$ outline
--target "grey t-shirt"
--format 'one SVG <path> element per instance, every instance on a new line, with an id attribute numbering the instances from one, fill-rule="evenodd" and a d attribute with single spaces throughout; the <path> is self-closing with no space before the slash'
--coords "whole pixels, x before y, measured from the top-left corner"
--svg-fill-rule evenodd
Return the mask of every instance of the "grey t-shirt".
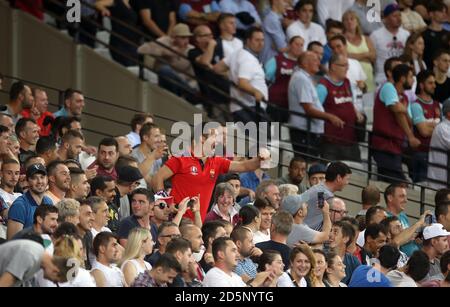
<path id="1" fill-rule="evenodd" d="M 324 199 L 328 202 L 330 206 L 332 205 L 329 200 L 334 197 L 334 194 L 326 187 L 324 183 L 319 184 L 312 187 L 301 195 L 306 195 L 307 199 L 308 207 L 308 213 L 304 223 L 314 230 L 320 231 L 322 229 L 323 219 L 322 211 L 318 208 L 317 203 L 318 197 L 318 192 L 324 192 Z"/>
<path id="2" fill-rule="evenodd" d="M 139 149 L 139 147 L 134 148 L 131 155 L 136 158 L 139 164 L 140 164 L 145 160 L 145 156 L 144 155 Z M 162 159 L 157 159 L 159 160 L 155 160 L 150 170 L 148 175 L 153 175 L 161 168 L 162 164 Z M 148 174 L 142 174 L 144 176 Z"/>
<path id="3" fill-rule="evenodd" d="M 44 253 L 44 247 L 39 243 L 29 240 L 24 240 L 18 239 L 0 245 L 0 275 L 3 275 L 3 273 L 8 272 L 14 276 L 18 280 L 13 286 L 20 286 L 33 278 L 40 268 L 41 264 L 41 260 Z"/>
<path id="4" fill-rule="evenodd" d="M 292 248 L 294 244 L 298 243 L 300 241 L 304 241 L 309 244 L 313 242 L 315 237 L 319 232 L 312 229 L 305 224 L 293 224 L 293 226 L 292 230 L 287 239 L 287 245 Z"/>

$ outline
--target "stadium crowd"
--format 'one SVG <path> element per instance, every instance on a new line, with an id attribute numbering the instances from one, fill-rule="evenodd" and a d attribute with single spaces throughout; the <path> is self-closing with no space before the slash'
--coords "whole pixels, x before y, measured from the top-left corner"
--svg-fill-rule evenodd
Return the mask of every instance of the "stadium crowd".
<path id="1" fill-rule="evenodd" d="M 0 114 L 0 224 L 0 286 L 83 287 L 384 287 L 445 287 L 450 285 L 450 190 L 447 184 L 447 157 L 450 141 L 450 42 L 448 1 L 382 1 L 382 22 L 368 21 L 366 0 L 327 1 L 323 0 L 282 0 L 260 1 L 232 0 L 211 1 L 104 0 L 91 2 L 97 10 L 84 7 L 81 27 L 93 34 L 97 29 L 88 21 L 101 15 L 112 16 L 141 27 L 160 44 L 130 34 L 140 48 L 112 39 L 111 43 L 133 57 L 143 53 L 155 57 L 160 85 L 192 102 L 199 98 L 196 91 L 218 104 L 229 105 L 233 121 L 256 122 L 260 108 L 275 120 L 289 124 L 291 141 L 297 155 L 290 161 L 287 176 L 272 179 L 260 163 L 268 158 L 260 156 L 249 159 L 215 156 L 213 151 L 181 156 L 171 155 L 165 132 L 151 114 L 140 113 L 131 118 L 129 134 L 101 140 L 95 147 L 87 144 L 83 132 L 82 120 L 85 101 L 82 91 L 68 88 L 64 94 L 64 105 L 55 113 L 49 112 L 46 89 L 29 86 L 19 81 L 10 85 L 8 102 Z M 345 201 L 334 194 L 347 189 L 353 171 L 344 161 L 361 161 L 359 127 L 366 127 L 368 107 L 373 105 L 373 125 L 370 143 L 380 179 L 390 183 L 383 193 L 374 185 L 368 185 L 361 192 L 361 211 L 354 217 L 349 216 Z M 405 212 L 408 198 L 402 166 L 402 154 L 409 154 L 410 179 L 414 182 L 424 182 L 437 189 L 434 212 L 425 211 L 413 225 Z M 14 5 L 43 19 L 42 1 L 14 0 Z M 213 139 L 216 144 L 221 142 L 213 128 L 200 138 L 192 140 L 192 148 Z M 112 59 L 129 66 L 129 58 L 112 52 Z M 334 162 L 325 165 L 311 160 L 315 155 Z M 223 91 L 213 91 L 204 85 L 206 79 Z M 89 36 L 81 36 L 81 42 L 93 46 Z M 113 30 L 128 34 L 119 24 L 113 24 Z M 223 90 L 242 103 L 230 102 Z M 379 206 L 382 193 L 387 207 Z M 194 79 L 180 73 L 191 71 Z M 222 81 L 226 75 L 234 86 Z M 209 114 L 218 114 L 213 105 Z"/>

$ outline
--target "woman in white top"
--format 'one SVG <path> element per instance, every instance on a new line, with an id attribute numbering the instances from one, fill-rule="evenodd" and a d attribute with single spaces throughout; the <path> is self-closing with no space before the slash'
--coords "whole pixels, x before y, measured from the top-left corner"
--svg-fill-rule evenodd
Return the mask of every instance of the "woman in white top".
<path id="1" fill-rule="evenodd" d="M 131 230 L 128 237 L 127 242 L 122 260 L 118 263 L 124 275 L 126 283 L 129 285 L 131 285 L 139 274 L 144 272 L 146 270 L 151 270 L 151 266 L 148 262 L 144 261 L 144 257 L 152 253 L 153 247 L 153 243 L 152 236 L 149 230 L 144 228 L 139 227 Z"/>
<path id="2" fill-rule="evenodd" d="M 346 267 L 341 258 L 341 257 L 333 252 L 329 252 L 326 259 L 327 259 L 327 265 L 326 274 L 325 278 L 327 283 L 330 287 L 346 287 L 348 286 L 341 282 L 341 280 L 346 277 L 345 268 Z"/>
<path id="3" fill-rule="evenodd" d="M 315 283 L 312 287 L 326 287 L 326 285 L 324 281 L 324 275 L 327 268 L 326 255 L 322 250 L 318 249 L 314 249 L 313 251 L 316 262 L 315 270 L 311 273 L 316 277 L 315 279 Z"/>
<path id="4" fill-rule="evenodd" d="M 292 249 L 290 256 L 290 269 L 283 273 L 283 274 L 278 280 L 277 287 L 309 287 L 305 278 L 310 274 L 312 266 L 311 262 L 311 258 L 312 252 L 308 245 L 302 245 Z"/>

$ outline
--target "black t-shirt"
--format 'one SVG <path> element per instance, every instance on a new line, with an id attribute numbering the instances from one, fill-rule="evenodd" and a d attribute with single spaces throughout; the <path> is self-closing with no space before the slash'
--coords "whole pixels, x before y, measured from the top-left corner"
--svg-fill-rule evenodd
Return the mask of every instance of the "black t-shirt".
<path id="1" fill-rule="evenodd" d="M 152 20 L 156 23 L 161 30 L 166 33 L 169 27 L 169 16 L 170 12 L 176 13 L 177 5 L 175 1 L 171 0 L 136 0 L 135 8 L 138 12 L 145 9 L 149 9 L 151 12 L 151 16 Z M 155 35 L 145 28 L 145 31 L 154 36 Z M 142 20 L 140 20 L 141 25 L 143 25 Z"/>
<path id="2" fill-rule="evenodd" d="M 141 227 L 137 219 L 134 215 L 132 215 L 125 218 L 120 221 L 120 224 L 117 232 L 117 236 L 121 239 L 127 239 L 130 231 L 135 228 L 140 227 Z"/>
<path id="3" fill-rule="evenodd" d="M 424 60 L 426 64 L 428 69 L 432 69 L 434 65 L 432 59 L 436 51 L 440 49 L 450 49 L 450 31 L 444 30 L 437 32 L 432 30 L 428 28 L 423 34 L 424 42 L 425 40 Z"/>
<path id="4" fill-rule="evenodd" d="M 290 259 L 289 261 L 290 256 L 291 248 L 285 244 L 280 243 L 270 240 L 269 241 L 261 242 L 256 244 L 255 246 L 263 251 L 268 250 L 272 250 L 279 251 L 281 255 L 284 265 L 284 270 L 288 269 L 290 265 Z"/>
<path id="5" fill-rule="evenodd" d="M 436 81 L 436 86 L 435 93 L 433 97 L 434 99 L 442 104 L 446 99 L 450 98 L 450 78 L 447 77 L 446 81 L 444 83 L 440 84 L 439 85 Z"/>

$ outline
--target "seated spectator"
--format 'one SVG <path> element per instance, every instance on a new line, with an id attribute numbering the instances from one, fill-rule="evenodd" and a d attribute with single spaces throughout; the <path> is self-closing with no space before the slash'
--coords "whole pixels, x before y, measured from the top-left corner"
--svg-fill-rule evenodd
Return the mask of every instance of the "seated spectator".
<path id="1" fill-rule="evenodd" d="M 58 111 L 53 114 L 55 118 L 62 117 L 67 117 L 74 116 L 78 117 L 82 115 L 83 110 L 85 106 L 85 102 L 83 93 L 81 91 L 69 88 L 64 92 L 64 105 Z"/>
<path id="2" fill-rule="evenodd" d="M 58 149 L 57 153 L 59 157 L 63 162 L 69 159 L 73 159 L 77 160 L 80 153 L 81 153 L 84 142 L 84 138 L 82 134 L 76 131 L 69 131 L 63 135 L 61 140 L 61 144 Z"/>
<path id="3" fill-rule="evenodd" d="M 438 50 L 435 54 L 433 58 L 434 67 L 433 71 L 435 75 L 436 83 L 436 88 L 434 93 L 433 98 L 442 104 L 443 104 L 446 99 L 450 98 L 450 77 L 448 76 L 448 72 L 450 68 L 450 51 L 442 50 Z"/>
<path id="4" fill-rule="evenodd" d="M 290 26 L 286 29 L 287 39 L 290 39 L 295 36 L 301 36 L 304 40 L 304 47 L 308 46 L 310 42 L 314 41 L 318 41 L 324 45 L 326 44 L 326 38 L 325 33 L 323 29 L 319 24 L 312 22 L 314 14 L 315 8 L 315 1 L 307 0 L 301 0 L 295 5 L 294 9 L 298 17 L 298 20 L 293 22 Z"/>
<path id="5" fill-rule="evenodd" d="M 114 201 L 116 191 L 115 190 L 116 185 L 112 177 L 108 176 L 96 176 L 91 182 L 91 195 L 101 197 L 106 203 L 108 207 L 108 213 L 109 217 L 108 222 L 108 227 L 113 233 L 117 232 L 119 225 L 119 208 Z"/>
<path id="6" fill-rule="evenodd" d="M 361 249 L 357 244 L 357 240 L 360 232 L 359 223 L 357 219 L 349 216 L 346 216 L 342 218 L 341 222 L 343 222 L 347 223 L 353 227 L 355 234 L 353 238 L 352 237 L 351 242 L 349 246 L 347 246 L 346 251 L 357 258 L 360 263 L 362 259 L 361 256 Z"/>
<path id="7" fill-rule="evenodd" d="M 103 232 L 111 232 L 111 230 L 107 227 L 109 219 L 110 219 L 108 206 L 106 202 L 103 198 L 96 196 L 92 196 L 87 199 L 91 204 L 94 219 L 92 222 L 92 226 L 91 230 L 92 236 L 94 239 L 98 233 Z"/>
<path id="8" fill-rule="evenodd" d="M 170 35 L 176 23 L 176 17 L 177 5 L 175 1 L 157 0 L 139 0 L 135 2 L 135 9 L 139 15 L 140 23 L 145 33 L 153 37 L 157 38 Z"/>
<path id="9" fill-rule="evenodd" d="M 331 251 L 332 252 L 328 252 L 326 259 L 327 263 L 327 267 L 325 275 L 325 283 L 330 287 L 347 287 L 347 285 L 340 281 L 346 277 L 346 270 L 345 272 L 346 267 L 342 260 L 340 256 L 335 253 Z"/>
<path id="10" fill-rule="evenodd" d="M 366 266 L 370 265 L 373 258 L 378 258 L 379 254 L 380 248 L 387 244 L 387 239 L 388 231 L 383 225 L 377 224 L 371 224 L 367 226 L 364 235 L 365 243 L 363 249 L 361 253 L 362 257 L 362 264 Z M 364 271 L 364 269 L 361 270 Z"/>
<path id="11" fill-rule="evenodd" d="M 65 194 L 70 188 L 70 181 L 71 179 L 69 170 L 67 166 L 61 160 L 56 160 L 47 165 L 48 183 L 48 190 L 45 195 L 50 198 L 54 204 L 55 204 L 65 198 Z"/>
<path id="12" fill-rule="evenodd" d="M 287 239 L 292 230 L 293 223 L 293 219 L 292 215 L 288 212 L 281 210 L 274 214 L 272 218 L 270 229 L 270 240 L 268 241 L 257 243 L 255 246 L 263 251 L 268 250 L 276 250 L 280 252 L 282 256 L 284 264 L 286 269 L 289 268 L 289 256 L 291 249 L 287 244 Z"/>
<path id="13" fill-rule="evenodd" d="M 40 88 L 34 88 L 33 91 L 34 102 L 33 106 L 29 109 L 24 109 L 21 113 L 22 117 L 26 118 L 30 118 L 34 119 L 40 128 L 39 136 L 49 136 L 51 131 L 51 126 L 53 122 L 54 118 L 53 114 L 48 111 L 48 99 L 46 91 Z"/>
<path id="14" fill-rule="evenodd" d="M 195 80 L 188 77 L 194 75 L 192 66 L 187 57 L 189 50 L 195 48 L 189 42 L 190 37 L 193 35 L 186 24 L 178 23 L 173 29 L 171 36 L 164 36 L 157 39 L 157 43 L 153 42 L 145 43 L 138 48 L 138 53 L 153 56 L 157 58 L 155 69 L 158 73 L 159 77 L 159 85 L 169 91 L 177 95 L 185 98 L 193 103 L 191 96 L 195 93 L 197 85 Z M 179 54 L 186 56 L 181 58 Z"/>
<path id="15" fill-rule="evenodd" d="M 304 39 L 299 36 L 294 36 L 289 41 L 285 51 L 275 53 L 272 58 L 268 58 L 265 64 L 265 69 L 266 79 L 270 81 L 272 84 L 269 89 L 269 103 L 267 110 L 268 113 L 274 121 L 285 123 L 289 120 L 289 115 L 288 110 L 289 106 L 288 99 L 288 91 L 290 78 L 294 72 L 294 69 L 297 64 L 298 57 L 300 56 L 304 48 Z"/>
<path id="16" fill-rule="evenodd" d="M 328 240 L 331 229 L 331 224 L 329 206 L 327 202 L 324 203 L 324 207 L 320 210 L 322 211 L 324 224 L 321 232 L 313 230 L 304 223 L 304 220 L 308 213 L 306 199 L 298 194 L 293 196 L 287 196 L 283 201 L 280 209 L 288 212 L 293 215 L 294 222 L 290 233 L 287 239 L 287 246 L 293 247 L 302 242 L 309 244 L 317 244 L 322 243 Z"/>
<path id="17" fill-rule="evenodd" d="M 290 261 L 290 269 L 284 272 L 282 276 L 278 279 L 277 287 L 307 287 L 308 285 L 306 279 L 311 270 L 312 265 L 311 260 L 315 258 L 309 246 L 305 245 L 301 245 L 294 248 L 290 253 L 289 259 Z"/>
<path id="18" fill-rule="evenodd" d="M 152 236 L 148 229 L 137 227 L 130 231 L 124 253 L 118 265 L 121 269 L 123 273 L 125 281 L 127 285 L 131 285 L 139 274 L 145 272 L 145 270 L 151 270 L 151 265 L 143 259 L 144 257 L 151 254 L 153 249 L 153 241 Z"/>
<path id="19" fill-rule="evenodd" d="M 427 256 L 424 252 L 420 251 L 415 251 L 411 256 L 406 266 L 401 269 L 397 270 L 390 271 L 387 275 L 393 287 L 418 287 L 420 282 L 424 279 L 429 271 L 430 265 L 429 260 Z"/>
<path id="20" fill-rule="evenodd" d="M 115 191 L 115 196 L 113 200 L 115 206 L 119 208 L 119 219 L 121 220 L 126 217 L 130 216 L 131 212 L 130 208 L 130 204 L 128 196 L 132 191 L 139 187 L 141 178 L 143 178 L 138 168 L 130 166 L 124 166 L 120 168 L 117 168 L 118 178 L 116 182 Z"/>
<path id="21" fill-rule="evenodd" d="M 3 107 L 1 113 L 11 116 L 14 125 L 21 118 L 20 113 L 25 109 L 29 109 L 33 106 L 34 100 L 32 93 L 31 88 L 20 81 L 12 83 L 10 90 L 8 103 L 6 105 L 6 109 Z"/>
<path id="22" fill-rule="evenodd" d="M 169 242 L 173 239 L 182 237 L 178 227 L 175 223 L 169 222 L 163 222 L 158 228 L 157 247 L 159 248 L 152 253 L 154 254 L 149 255 L 145 258 L 151 265 L 155 265 L 157 261 L 166 251 L 167 246 Z"/>
<path id="23" fill-rule="evenodd" d="M 93 265 L 91 273 L 95 280 L 97 287 L 122 287 L 127 286 L 122 272 L 115 264 L 119 261 L 121 256 L 118 247 L 120 246 L 115 236 L 110 232 L 101 232 L 94 238 L 93 247 L 94 252 L 97 261 Z"/>
<path id="24" fill-rule="evenodd" d="M 1 170 L 1 177 L 2 179 L 0 185 L 0 197 L 3 199 L 5 207 L 0 213 L 5 220 L 7 219 L 8 209 L 17 198 L 23 194 L 14 192 L 14 190 L 19 181 L 20 171 L 20 165 L 18 161 L 14 159 L 7 159 L 2 161 Z"/>
<path id="25" fill-rule="evenodd" d="M 58 223 L 68 222 L 74 224 L 74 225 L 78 225 L 80 221 L 79 219 L 80 215 L 80 203 L 77 201 L 73 199 L 64 199 L 54 204 L 56 205 L 54 206 L 58 208 Z"/>
<path id="26" fill-rule="evenodd" d="M 365 229 L 366 229 L 368 225 L 375 224 L 379 224 L 388 217 L 387 216 L 386 208 L 379 206 L 381 205 L 376 205 L 376 206 L 369 208 L 367 211 L 362 224 L 360 224 L 360 229 L 362 229 L 359 234 L 357 241 L 358 246 L 362 248 L 364 246 L 365 242 L 364 238 L 365 234 Z"/>
<path id="27" fill-rule="evenodd" d="M 77 225 L 77 229 L 82 241 L 83 249 L 83 256 L 82 258 L 84 262 L 84 267 L 89 270 L 93 267 L 91 261 L 94 259 L 93 254 L 93 236 L 91 230 L 93 225 L 94 219 L 93 211 L 91 205 L 90 201 L 87 199 L 83 199 L 80 204 L 79 213 L 80 211 L 79 224 Z"/>
<path id="28" fill-rule="evenodd" d="M 56 144 L 53 138 L 49 137 L 40 137 L 36 144 L 36 154 L 40 157 L 44 159 L 45 163 L 45 165 L 48 165 L 59 158 Z"/>
<path id="29" fill-rule="evenodd" d="M 188 240 L 181 238 L 174 238 L 167 244 L 166 254 L 172 254 L 176 258 L 179 263 L 181 268 L 181 272 L 174 278 L 172 282 L 168 284 L 168 287 L 178 287 L 195 286 L 202 286 L 196 279 L 194 268 L 194 264 L 195 262 L 192 256 L 192 251 L 191 244 Z"/>
<path id="30" fill-rule="evenodd" d="M 255 200 L 254 205 L 259 211 L 261 215 L 261 221 L 259 229 L 254 235 L 254 243 L 256 244 L 261 242 L 270 241 L 270 231 L 272 220 L 272 216 L 275 214 L 276 210 L 267 200 L 259 198 Z"/>
<path id="31" fill-rule="evenodd" d="M 263 252 L 254 246 L 253 239 L 253 232 L 246 227 L 239 226 L 234 228 L 234 229 L 230 236 L 237 248 L 238 255 L 238 259 L 237 264 L 233 271 L 246 283 L 250 280 L 255 278 L 257 273 L 257 265 L 252 261 L 251 257 L 259 257 Z"/>
<path id="32" fill-rule="evenodd" d="M 218 18 L 217 23 L 219 27 L 220 33 L 218 40 L 217 48 L 220 55 L 220 60 L 229 56 L 236 51 L 243 48 L 243 43 L 241 39 L 235 37 L 236 31 L 236 18 L 233 14 L 227 13 L 221 13 Z"/>
<path id="33" fill-rule="evenodd" d="M 448 184 L 447 182 L 448 178 L 447 171 L 447 156 L 446 152 L 450 150 L 449 143 L 450 145 L 450 136 L 448 133 L 450 126 L 450 99 L 448 99 L 443 103 L 442 110 L 442 122 L 437 125 L 434 130 L 431 138 L 430 145 L 428 173 L 428 178 L 430 181 L 430 186 L 435 189 L 446 188 Z"/>
<path id="34" fill-rule="evenodd" d="M 402 25 L 407 31 L 412 32 L 422 32 L 427 26 L 423 19 L 421 15 L 412 9 L 413 7 L 413 1 L 409 0 L 399 0 L 399 6 L 401 10 Z"/>
<path id="35" fill-rule="evenodd" d="M 125 136 L 117 136 L 115 138 L 118 143 L 119 158 L 120 157 L 125 156 L 129 156 L 132 152 L 133 149 L 127 137 Z"/>
<path id="36" fill-rule="evenodd" d="M 126 135 L 132 147 L 133 148 L 134 148 L 141 143 L 140 135 L 140 131 L 143 125 L 147 123 L 151 123 L 152 124 L 154 120 L 152 115 L 149 113 L 136 113 L 133 117 L 130 124 L 131 126 L 131 131 Z"/>
<path id="37" fill-rule="evenodd" d="M 68 198 L 77 199 L 84 199 L 89 196 L 90 189 L 90 185 L 86 176 L 85 172 L 79 168 L 69 168 L 70 176 L 71 177 L 69 189 L 66 193 L 66 197 Z"/>
<path id="38" fill-rule="evenodd" d="M 362 208 L 358 213 L 356 216 L 360 223 L 364 221 L 367 210 L 372 207 L 376 206 L 380 203 L 381 195 L 380 191 L 377 186 L 373 185 L 374 184 L 370 184 L 364 188 L 363 189 L 361 193 L 361 200 Z M 362 228 L 365 228 L 365 224 L 364 227 Z"/>
<path id="39" fill-rule="evenodd" d="M 267 251 L 263 252 L 259 258 L 258 267 L 258 272 L 264 272 L 264 271 L 273 273 L 276 277 L 280 277 L 283 275 L 284 271 L 284 264 L 282 260 L 281 255 L 278 251 L 270 250 L 265 250 Z"/>
<path id="40" fill-rule="evenodd" d="M 88 166 L 88 169 L 96 169 L 97 173 L 97 176 L 110 176 L 113 180 L 117 180 L 117 173 L 115 168 L 115 164 L 119 156 L 118 151 L 118 145 L 117 141 L 113 138 L 108 137 L 101 140 L 98 146 L 98 150 L 97 159 L 93 163 Z"/>
<path id="41" fill-rule="evenodd" d="M 22 165 L 28 157 L 36 154 L 35 151 L 36 144 L 39 138 L 39 134 L 40 128 L 33 119 L 27 118 L 22 118 L 17 121 L 15 128 L 15 133 L 18 138 L 20 146 L 19 160 Z"/>
<path id="42" fill-rule="evenodd" d="M 287 42 L 285 33 L 283 29 L 282 18 L 286 11 L 285 6 L 284 0 L 272 0 L 270 4 L 271 4 L 271 8 L 268 12 L 263 19 L 262 27 L 264 31 L 265 43 L 261 58 L 262 63 L 265 63 L 269 60 L 274 57 L 279 53 L 287 52 Z"/>
<path id="43" fill-rule="evenodd" d="M 347 41 L 347 45 L 348 57 L 358 61 L 362 67 L 363 71 L 367 78 L 365 82 L 367 86 L 367 92 L 374 92 L 375 89 L 373 67 L 372 63 L 376 61 L 376 52 L 373 44 L 369 37 L 364 34 L 362 28 L 360 19 L 355 11 L 349 10 L 343 14 L 344 35 Z"/>
<path id="44" fill-rule="evenodd" d="M 240 1 L 232 0 L 221 0 L 219 3 L 221 13 L 228 13 L 236 15 L 237 32 L 237 36 L 241 38 L 245 36 L 245 32 L 252 26 L 258 26 L 262 24 L 260 17 L 254 5 L 250 1 L 246 0 L 238 0 Z"/>
<path id="45" fill-rule="evenodd" d="M 423 231 L 423 250 L 429 259 L 430 264 L 430 268 L 428 273 L 424 281 L 435 280 L 443 280 L 444 278 L 441 272 L 439 259 L 445 252 L 449 250 L 449 244 L 447 238 L 450 234 L 450 232 L 446 231 L 442 224 L 436 223 L 429 226 L 425 227 Z"/>
<path id="46" fill-rule="evenodd" d="M 302 182 L 306 175 L 306 161 L 301 157 L 295 157 L 290 160 L 288 170 L 288 174 L 285 176 L 277 180 L 277 184 L 292 184 L 298 187 L 298 193 L 300 194 L 304 193 L 307 189 L 306 185 L 302 184 Z"/>
<path id="47" fill-rule="evenodd" d="M 202 257 L 202 253 L 204 250 L 203 241 L 203 237 L 201 228 L 193 224 L 184 224 L 186 225 L 181 225 L 179 229 L 182 237 L 191 243 L 191 248 L 195 262 L 192 263 L 192 270 L 196 272 L 191 277 L 192 281 L 202 282 L 205 276 L 205 272 L 202 268 L 198 261 Z"/>
<path id="48" fill-rule="evenodd" d="M 205 251 L 202 258 L 199 263 L 206 274 L 214 265 L 214 260 L 212 252 L 212 245 L 214 241 L 218 238 L 227 236 L 224 226 L 218 221 L 213 221 L 207 222 L 202 226 L 201 232 L 202 232 Z"/>
<path id="49" fill-rule="evenodd" d="M 171 254 L 165 254 L 160 257 L 151 270 L 147 270 L 144 272 L 139 274 L 135 280 L 131 285 L 131 287 L 167 287 L 167 283 L 172 283 L 174 279 L 181 271 L 181 266 L 175 257 Z"/>
<path id="50" fill-rule="evenodd" d="M 440 259 L 441 272 L 445 278 L 445 279 L 441 281 L 437 280 L 433 280 L 428 282 L 422 282 L 421 285 L 423 287 L 446 287 L 450 286 L 449 274 L 450 266 L 450 251 L 447 251 Z M 426 264 L 424 267 L 426 268 Z"/>
<path id="51" fill-rule="evenodd" d="M 14 132 L 14 124 L 12 116 L 9 114 L 4 113 L 0 112 L 0 125 L 1 125 L 8 128 L 9 132 L 12 133 Z"/>
<path id="52" fill-rule="evenodd" d="M 325 33 L 326 35 L 327 40 L 327 44 L 325 44 L 323 48 L 324 48 L 323 56 L 321 58 L 321 67 L 320 74 L 322 75 L 326 73 L 327 69 L 326 65 L 327 65 L 332 55 L 333 51 L 330 46 L 329 41 L 333 38 L 335 37 L 344 35 L 344 30 L 345 30 L 344 26 L 342 22 L 330 19 L 326 23 Z"/>
<path id="53" fill-rule="evenodd" d="M 234 189 L 231 184 L 225 183 L 221 183 L 216 186 L 214 195 L 215 203 L 214 205 L 206 216 L 205 221 L 221 220 L 222 219 L 230 222 L 234 226 L 238 223 L 239 219 L 239 215 L 238 211 L 234 207 Z"/>

